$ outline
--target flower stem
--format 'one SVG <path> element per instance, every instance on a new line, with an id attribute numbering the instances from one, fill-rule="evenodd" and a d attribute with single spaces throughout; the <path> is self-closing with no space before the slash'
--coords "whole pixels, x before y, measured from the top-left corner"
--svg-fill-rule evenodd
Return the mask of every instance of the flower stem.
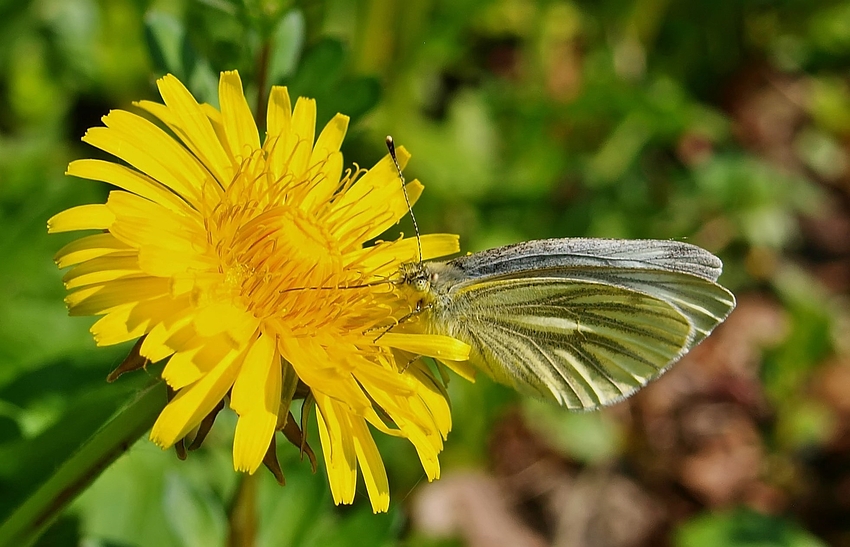
<path id="1" fill-rule="evenodd" d="M 261 128 L 266 127 L 267 96 L 266 92 L 269 64 L 271 52 L 271 45 L 269 41 L 265 40 L 258 55 L 257 64 L 257 103 L 255 111 L 255 123 Z"/>
<path id="2" fill-rule="evenodd" d="M 141 391 L 134 400 L 120 410 L 73 454 L 0 525 L 0 546 L 23 546 L 32 545 L 70 503 L 83 491 L 114 461 L 151 427 L 166 400 L 164 383 L 159 382 Z"/>
<path id="3" fill-rule="evenodd" d="M 259 484 L 257 474 L 243 474 L 240 478 L 228 516 L 229 529 L 228 534 L 228 547 L 252 547 L 256 544 L 257 528 L 257 500 Z"/>

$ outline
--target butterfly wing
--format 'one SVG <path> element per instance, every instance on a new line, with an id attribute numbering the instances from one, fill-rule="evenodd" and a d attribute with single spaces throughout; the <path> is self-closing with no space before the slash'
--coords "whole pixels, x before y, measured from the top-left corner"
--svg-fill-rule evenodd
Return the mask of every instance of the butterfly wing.
<path id="1" fill-rule="evenodd" d="M 734 306 L 734 296 L 715 282 L 721 267 L 718 259 L 700 248 L 675 242 L 568 239 L 526 243 L 471 255 L 443 265 L 445 285 L 434 289 L 443 295 L 428 316 L 433 328 L 471 344 L 471 361 L 498 381 L 576 409 L 591 409 L 621 401 L 662 373 L 722 321 Z"/>
<path id="2" fill-rule="evenodd" d="M 695 245 L 669 240 L 624 240 L 597 238 L 561 238 L 530 241 L 501 247 L 456 258 L 449 263 L 461 269 L 469 276 L 475 278 L 537 270 L 542 262 L 551 267 L 560 266 L 570 268 L 581 267 L 630 268 L 661 270 L 685 273 L 716 282 L 722 271 L 722 262 L 714 255 Z"/>
<path id="3" fill-rule="evenodd" d="M 590 238 L 565 238 L 532 241 L 494 249 L 458 258 L 448 264 L 461 272 L 460 277 L 470 283 L 486 280 L 530 278 L 554 278 L 601 283 L 635 291 L 662 299 L 675 307 L 688 318 L 694 328 L 694 346 L 711 333 L 714 327 L 725 319 L 735 306 L 734 295 L 716 283 L 722 271 L 722 263 L 719 258 L 699 247 L 687 243 L 665 240 L 625 240 Z"/>

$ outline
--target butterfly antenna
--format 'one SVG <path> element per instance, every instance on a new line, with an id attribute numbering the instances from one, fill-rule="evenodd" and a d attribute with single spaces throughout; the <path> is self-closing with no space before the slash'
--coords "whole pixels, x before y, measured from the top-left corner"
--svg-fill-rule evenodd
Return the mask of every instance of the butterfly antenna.
<path id="1" fill-rule="evenodd" d="M 411 203 L 405 185 L 405 179 L 403 175 L 402 170 L 396 155 L 393 137 L 388 135 L 386 138 L 386 145 L 392 160 L 397 170 L 405 200 L 413 225 L 416 238 L 418 254 L 418 263 L 422 264 L 422 257 L 423 259 L 421 240 L 417 222 L 413 213 Z"/>

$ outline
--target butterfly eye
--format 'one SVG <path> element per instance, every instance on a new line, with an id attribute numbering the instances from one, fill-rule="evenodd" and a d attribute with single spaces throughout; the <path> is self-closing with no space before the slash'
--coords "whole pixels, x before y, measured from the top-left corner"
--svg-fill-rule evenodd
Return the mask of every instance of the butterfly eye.
<path id="1" fill-rule="evenodd" d="M 429 283 L 428 278 L 422 277 L 414 279 L 413 283 L 414 289 L 419 292 L 426 292 L 429 287 Z"/>

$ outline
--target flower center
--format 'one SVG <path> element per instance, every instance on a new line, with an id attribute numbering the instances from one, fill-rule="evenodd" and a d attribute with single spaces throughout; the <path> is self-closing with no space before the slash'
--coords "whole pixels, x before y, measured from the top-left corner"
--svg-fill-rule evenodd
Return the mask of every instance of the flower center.
<path id="1" fill-rule="evenodd" d="M 223 281 L 220 289 L 268 326 L 293 334 L 308 334 L 330 323 L 335 323 L 345 331 L 348 318 L 364 308 L 364 300 L 372 299 L 372 290 L 361 286 L 360 273 L 345 268 L 338 242 L 323 225 L 291 199 L 293 194 L 286 191 L 293 186 L 292 180 L 276 180 L 267 172 L 257 166 L 263 159 L 256 153 L 237 176 L 207 221 L 211 244 L 218 254 Z"/>

